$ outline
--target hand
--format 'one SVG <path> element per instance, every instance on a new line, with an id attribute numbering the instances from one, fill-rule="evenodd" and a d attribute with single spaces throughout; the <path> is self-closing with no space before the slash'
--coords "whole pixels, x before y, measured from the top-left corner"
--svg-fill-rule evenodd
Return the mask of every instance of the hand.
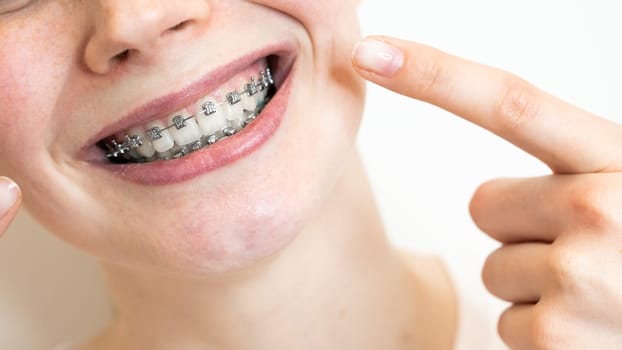
<path id="1" fill-rule="evenodd" d="M 354 50 L 353 63 L 360 76 L 397 92 L 441 107 L 497 134 L 543 161 L 552 169 L 554 175 L 528 179 L 498 179 L 482 185 L 473 196 L 470 209 L 476 224 L 489 235 L 504 244 L 488 258 L 483 271 L 484 282 L 491 293 L 514 304 L 499 319 L 499 334 L 512 349 L 600 349 L 622 349 L 622 126 L 583 111 L 547 94 L 509 73 L 463 60 L 422 45 L 384 37 L 366 39 Z"/>
<path id="2" fill-rule="evenodd" d="M 17 213 L 21 202 L 21 192 L 15 183 L 9 179 L 4 177 L 0 177 L 0 237 L 2 236 Z"/>

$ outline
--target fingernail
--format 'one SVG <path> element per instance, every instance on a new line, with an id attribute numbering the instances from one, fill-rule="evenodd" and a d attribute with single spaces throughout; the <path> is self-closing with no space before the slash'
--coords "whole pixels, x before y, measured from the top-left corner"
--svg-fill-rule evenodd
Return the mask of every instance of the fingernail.
<path id="1" fill-rule="evenodd" d="M 355 65 L 360 68 L 385 77 L 392 77 L 401 69 L 404 63 L 404 54 L 401 49 L 379 40 L 367 38 L 359 42 L 354 49 L 353 60 Z"/>
<path id="2" fill-rule="evenodd" d="M 15 205 L 19 195 L 19 188 L 14 182 L 9 179 L 5 177 L 0 177 L 0 219 Z"/>

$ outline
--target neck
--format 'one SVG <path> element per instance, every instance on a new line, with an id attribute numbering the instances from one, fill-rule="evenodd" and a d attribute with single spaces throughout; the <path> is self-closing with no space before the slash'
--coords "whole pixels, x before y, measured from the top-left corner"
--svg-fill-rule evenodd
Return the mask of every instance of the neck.
<path id="1" fill-rule="evenodd" d="M 186 279 L 142 273 L 119 266 L 103 265 L 118 312 L 116 320 L 99 342 L 101 348 L 128 349 L 248 349 L 251 343 L 253 349 L 325 349 L 354 348 L 358 349 L 403 348 L 414 323 L 413 287 L 412 276 L 387 242 L 362 165 L 357 155 L 353 154 L 326 205 L 292 243 L 278 255 L 250 271 L 217 282 Z"/>

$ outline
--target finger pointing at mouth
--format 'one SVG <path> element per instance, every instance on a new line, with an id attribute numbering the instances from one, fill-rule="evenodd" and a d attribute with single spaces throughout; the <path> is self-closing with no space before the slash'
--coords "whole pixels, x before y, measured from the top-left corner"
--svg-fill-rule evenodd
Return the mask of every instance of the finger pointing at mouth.
<path id="1" fill-rule="evenodd" d="M 370 37 L 360 42 L 353 51 L 353 66 L 363 78 L 399 93 L 440 107 L 488 130 L 509 141 L 543 161 L 556 173 L 580 173 L 617 171 L 622 169 L 622 129 L 619 125 L 570 105 L 542 91 L 516 76 L 506 72 L 449 55 L 438 50 L 419 44 L 386 37 Z"/>

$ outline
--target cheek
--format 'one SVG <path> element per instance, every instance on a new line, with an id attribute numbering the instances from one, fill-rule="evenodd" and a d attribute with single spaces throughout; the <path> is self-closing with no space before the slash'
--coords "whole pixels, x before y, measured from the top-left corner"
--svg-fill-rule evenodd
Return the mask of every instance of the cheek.
<path id="1" fill-rule="evenodd" d="M 58 95 L 63 88 L 64 78 L 72 63 L 67 53 L 72 50 L 62 47 L 61 38 L 67 35 L 61 33 L 58 21 L 62 16 L 54 11 L 54 7 L 50 6 L 49 11 L 45 16 L 34 14 L 27 19 L 8 19 L 0 24 L 0 37 L 2 41 L 0 49 L 0 138 L 0 171 L 7 175 L 15 177 L 18 182 L 20 178 L 19 169 L 28 166 L 36 166 L 35 162 L 23 162 L 23 159 L 37 158 L 46 141 L 46 133 L 50 125 L 50 117 L 54 112 Z M 46 19 L 61 16 L 51 21 Z"/>
<path id="2" fill-rule="evenodd" d="M 306 28 L 313 41 L 319 44 L 333 42 L 335 37 L 358 35 L 358 21 L 356 11 L 358 0 L 316 0 L 312 1 L 306 0 L 299 0 L 295 1 L 287 0 L 254 0 L 253 2 L 265 7 L 277 10 L 293 18 L 302 24 Z"/>
<path id="3" fill-rule="evenodd" d="M 338 1 L 330 0 L 316 0 L 312 1 L 306 0 L 253 0 L 253 2 L 269 8 L 273 8 L 296 18 L 305 24 L 334 22 L 346 12 L 355 13 L 357 8 L 358 0 L 342 0 Z"/>
<path id="4" fill-rule="evenodd" d="M 313 77 L 319 78 L 316 83 L 328 82 L 328 86 L 324 86 L 325 91 L 333 90 L 338 95 L 346 93 L 345 103 L 351 101 L 353 96 L 359 104 L 364 94 L 364 83 L 351 66 L 351 53 L 354 46 L 361 36 L 357 13 L 358 0 L 320 0 L 314 1 L 300 0 L 296 1 L 278 0 L 256 0 L 256 3 L 279 11 L 301 23 L 305 28 L 311 40 L 314 71 Z"/>
<path id="5" fill-rule="evenodd" d="M 30 144 L 40 136 L 40 131 L 33 127 L 34 123 L 33 116 L 29 111 L 29 106 L 36 97 L 38 89 L 32 78 L 33 71 L 37 69 L 36 60 L 31 59 L 27 54 L 31 48 L 24 45 L 18 45 L 13 39 L 2 44 L 0 48 L 0 85 L 2 93 L 0 95 L 0 125 L 3 132 L 0 138 L 0 159 L 9 160 L 24 149 L 17 146 L 20 139 L 26 146 Z M 0 37 L 15 37 L 10 34 L 0 32 Z M 9 170 L 2 168 L 3 171 Z"/>

